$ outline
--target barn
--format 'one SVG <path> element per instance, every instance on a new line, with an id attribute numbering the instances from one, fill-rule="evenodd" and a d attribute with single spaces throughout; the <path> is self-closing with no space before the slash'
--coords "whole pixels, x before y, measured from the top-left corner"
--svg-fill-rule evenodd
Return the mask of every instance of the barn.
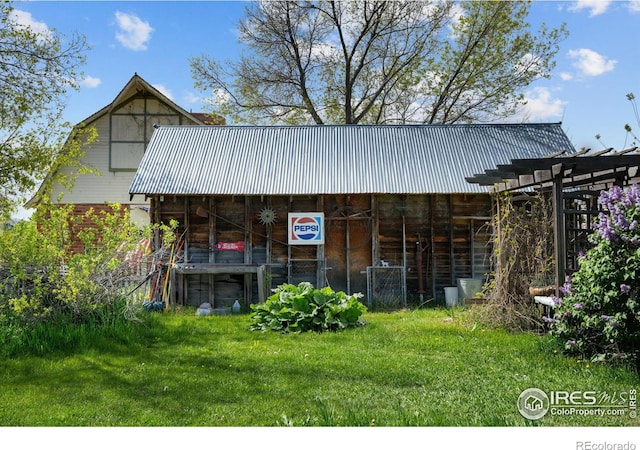
<path id="1" fill-rule="evenodd" d="M 271 288 L 283 283 L 308 281 L 318 287 L 327 286 L 350 293 L 362 292 L 370 306 L 397 307 L 444 299 L 445 287 L 457 286 L 460 280 L 485 280 L 490 269 L 492 200 L 485 187 L 465 182 L 465 178 L 518 158 L 537 158 L 576 151 L 558 123 L 529 124 L 374 125 L 272 126 L 159 126 L 155 130 L 131 184 L 128 194 L 150 200 L 151 222 L 167 224 L 172 218 L 179 223 L 178 234 L 184 237 L 183 253 L 173 267 L 173 303 L 196 306 L 207 301 L 217 307 L 230 306 L 237 298 L 245 305 L 264 299 Z"/>
<path id="2" fill-rule="evenodd" d="M 117 94 L 112 102 L 74 126 L 74 130 L 67 139 L 71 143 L 74 133 L 78 130 L 94 128 L 97 134 L 96 140 L 82 145 L 83 154 L 76 165 L 69 166 L 55 162 L 36 193 L 24 206 L 32 208 L 51 202 L 60 205 L 73 205 L 73 214 L 82 221 L 70 230 L 71 251 L 82 252 L 84 247 L 77 234 L 80 229 L 95 226 L 85 215 L 89 210 L 111 212 L 110 204 L 116 203 L 128 211 L 132 220 L 141 225 L 148 224 L 148 204 L 141 196 L 131 200 L 128 189 L 154 129 L 153 124 L 202 126 L 222 123 L 220 119 L 186 111 L 172 101 L 137 74 L 134 74 Z M 78 170 L 79 166 L 93 169 L 89 170 Z M 74 180 L 72 189 L 69 185 L 69 180 Z"/>

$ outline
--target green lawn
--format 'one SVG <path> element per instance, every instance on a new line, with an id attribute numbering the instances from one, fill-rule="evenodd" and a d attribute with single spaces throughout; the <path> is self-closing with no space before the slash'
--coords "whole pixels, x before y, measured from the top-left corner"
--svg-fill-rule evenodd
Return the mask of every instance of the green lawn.
<path id="1" fill-rule="evenodd" d="M 248 331 L 249 315 L 196 317 L 189 314 L 157 314 L 152 325 L 135 343 L 111 342 L 71 354 L 54 354 L 44 357 L 19 357 L 3 361 L 0 366 L 0 426 L 227 426 L 497 426 L 639 426 L 640 420 L 627 417 L 554 416 L 550 414 L 535 422 L 521 417 L 516 404 L 520 392 L 533 386 L 546 391 L 589 391 L 619 393 L 639 388 L 640 380 L 634 373 L 570 359 L 553 352 L 551 342 L 539 336 L 481 329 L 463 320 L 464 311 L 452 317 L 445 311 L 434 309 L 393 313 L 367 313 L 366 326 L 337 333 L 286 335 Z"/>

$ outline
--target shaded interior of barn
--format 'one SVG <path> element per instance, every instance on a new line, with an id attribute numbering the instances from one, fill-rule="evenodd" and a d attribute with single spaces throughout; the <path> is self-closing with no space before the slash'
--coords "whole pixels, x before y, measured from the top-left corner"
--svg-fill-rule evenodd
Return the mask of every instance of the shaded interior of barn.
<path id="1" fill-rule="evenodd" d="M 370 194 L 328 195 L 309 196 L 151 196 L 152 222 L 168 224 L 172 218 L 179 223 L 178 234 L 184 236 L 184 262 L 196 268 L 235 268 L 227 273 L 190 273 L 175 281 L 182 284 L 174 303 L 195 306 L 208 302 L 215 307 L 228 307 L 238 299 L 246 306 L 263 297 L 259 294 L 256 270 L 241 270 L 258 266 L 265 268 L 264 290 L 268 296 L 273 288 L 284 283 L 311 282 L 315 287 L 331 286 L 333 290 L 364 294 L 371 307 L 392 308 L 428 303 L 439 304 L 444 298 L 444 287 L 456 285 L 457 280 L 470 278 L 485 280 L 490 269 L 491 247 L 491 197 L 487 194 Z M 289 212 L 324 212 L 325 245 L 288 245 L 287 218 Z"/>

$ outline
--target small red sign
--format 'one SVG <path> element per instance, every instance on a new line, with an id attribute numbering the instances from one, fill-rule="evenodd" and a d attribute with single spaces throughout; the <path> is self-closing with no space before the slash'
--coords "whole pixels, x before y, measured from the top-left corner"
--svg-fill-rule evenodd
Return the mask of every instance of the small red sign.
<path id="1" fill-rule="evenodd" d="M 224 251 L 233 251 L 244 252 L 245 248 L 245 242 L 243 241 L 237 241 L 235 242 L 220 242 L 216 243 L 215 247 L 217 250 Z"/>

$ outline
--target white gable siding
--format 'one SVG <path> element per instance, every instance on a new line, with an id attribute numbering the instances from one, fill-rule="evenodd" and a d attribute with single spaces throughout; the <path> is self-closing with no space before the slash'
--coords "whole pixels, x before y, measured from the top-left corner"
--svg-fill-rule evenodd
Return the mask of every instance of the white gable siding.
<path id="1" fill-rule="evenodd" d="M 178 125 L 182 124 L 197 125 L 192 120 L 155 98 L 127 100 L 111 111 L 100 116 L 90 125 L 95 127 L 98 135 L 96 141 L 84 148 L 85 155 L 82 159 L 82 165 L 97 169 L 100 174 L 79 174 L 70 192 L 58 184 L 54 186 L 52 200 L 64 203 L 98 205 L 106 203 L 117 203 L 130 206 L 131 216 L 134 221 L 141 224 L 149 224 L 148 203 L 143 196 L 137 196 L 131 201 L 128 190 L 145 150 L 145 143 L 149 141 L 155 129 L 153 125 Z M 68 178 L 78 167 L 67 168 L 60 169 Z"/>
<path id="2" fill-rule="evenodd" d="M 105 202 L 127 204 L 143 205 L 147 204 L 141 196 L 136 197 L 132 203 L 129 199 L 128 189 L 135 173 L 131 171 L 121 172 L 114 172 L 109 170 L 109 116 L 105 115 L 94 122 L 98 135 L 97 141 L 84 149 L 86 154 L 81 163 L 99 169 L 100 175 L 88 174 L 78 175 L 71 192 L 63 192 L 62 203 L 87 204 L 101 204 Z M 52 199 L 56 200 L 63 189 L 57 184 L 54 188 Z M 75 168 L 62 169 L 65 175 L 69 175 Z"/>
<path id="3" fill-rule="evenodd" d="M 81 160 L 81 165 L 97 170 L 98 174 L 76 174 L 78 167 L 60 167 L 54 164 L 53 170 L 35 194 L 27 203 L 27 207 L 35 207 L 43 202 L 50 201 L 55 203 L 74 204 L 75 214 L 80 214 L 92 207 L 97 209 L 108 203 L 117 203 L 129 206 L 132 218 L 136 222 L 144 224 L 149 223 L 148 205 L 143 196 L 137 196 L 131 202 L 128 190 L 150 139 L 155 129 L 153 125 L 204 125 L 202 115 L 189 113 L 176 104 L 136 74 L 134 75 L 110 104 L 84 120 L 88 125 L 95 127 L 98 135 L 95 142 L 84 147 L 85 156 Z M 71 190 L 56 183 L 50 186 L 49 181 L 58 176 L 76 180 Z M 47 195 L 47 187 L 51 187 L 51 196 Z"/>

